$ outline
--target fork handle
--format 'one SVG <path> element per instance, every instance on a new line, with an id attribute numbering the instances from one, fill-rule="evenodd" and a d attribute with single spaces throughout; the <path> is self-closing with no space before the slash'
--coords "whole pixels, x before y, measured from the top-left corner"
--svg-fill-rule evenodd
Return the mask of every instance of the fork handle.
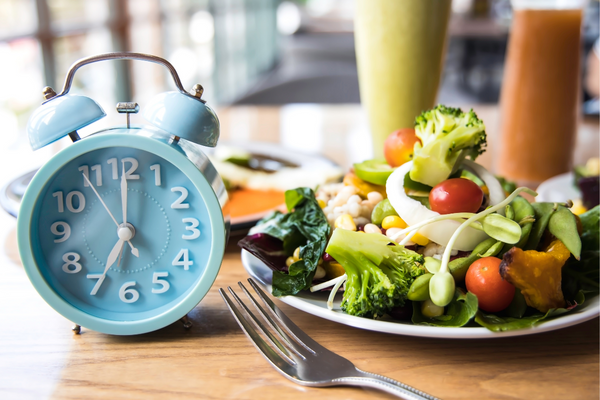
<path id="1" fill-rule="evenodd" d="M 357 386 L 369 387 L 381 390 L 394 395 L 400 398 L 408 400 L 439 400 L 439 399 L 403 383 L 394 380 L 383 376 L 363 371 L 356 368 L 358 374 L 356 376 L 340 378 L 335 380 L 342 384 Z"/>

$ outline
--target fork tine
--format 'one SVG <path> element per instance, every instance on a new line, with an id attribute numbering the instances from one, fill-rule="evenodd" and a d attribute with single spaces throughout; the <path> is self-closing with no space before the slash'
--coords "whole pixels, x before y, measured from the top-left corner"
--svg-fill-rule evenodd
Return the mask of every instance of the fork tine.
<path id="1" fill-rule="evenodd" d="M 278 335 L 283 340 L 288 344 L 292 351 L 298 354 L 300 357 L 305 358 L 301 353 L 297 351 L 298 345 L 310 352 L 312 354 L 316 354 L 313 350 L 307 346 L 292 333 L 285 330 L 281 328 L 282 322 L 278 323 L 271 318 L 270 314 L 266 312 L 262 306 L 258 303 L 252 295 L 241 282 L 237 282 L 246 295 L 257 309 L 265 320 L 274 330 Z"/>
<path id="2" fill-rule="evenodd" d="M 287 347 L 278 340 L 256 317 L 248 308 L 230 286 L 228 289 L 231 294 L 235 299 L 239 305 L 243 308 L 247 315 L 249 316 L 255 327 L 259 329 L 266 337 L 267 341 L 273 345 L 274 349 L 279 352 L 281 356 L 282 356 L 294 365 L 295 363 L 290 354 Z"/>
<path id="3" fill-rule="evenodd" d="M 309 336 L 289 319 L 273 302 L 256 283 L 251 277 L 247 280 L 257 293 L 263 302 L 271 312 L 279 321 L 282 326 L 304 347 L 310 350 L 313 354 L 320 350 L 329 351 Z"/>
<path id="4" fill-rule="evenodd" d="M 295 362 L 287 357 L 282 358 L 280 354 L 267 344 L 247 320 L 235 305 L 222 288 L 220 288 L 219 292 L 241 328 L 260 353 L 277 369 L 281 372 L 287 371 Z"/>

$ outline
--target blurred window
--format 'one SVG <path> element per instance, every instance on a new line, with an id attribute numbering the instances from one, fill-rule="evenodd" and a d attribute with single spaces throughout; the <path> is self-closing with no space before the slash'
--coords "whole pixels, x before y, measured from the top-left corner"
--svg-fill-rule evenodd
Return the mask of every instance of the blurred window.
<path id="1" fill-rule="evenodd" d="M 273 67 L 277 58 L 277 37 L 276 12 L 279 0 L 0 0 L 0 55 L 3 61 L 0 66 L 0 122 L 5 129 L 4 137 L 20 146 L 28 146 L 26 137 L 23 133 L 30 113 L 43 101 L 42 88 L 49 85 L 59 94 L 69 67 L 78 59 L 106 52 L 128 51 L 152 54 L 166 58 L 174 65 L 185 88 L 190 89 L 198 82 L 206 88 L 204 98 L 213 104 L 230 102 L 249 88 L 260 75 Z M 142 107 L 151 96 L 167 90 L 176 90 L 171 78 L 164 67 L 155 64 L 138 62 L 113 61 L 93 64 L 78 70 L 71 91 L 94 98 L 107 112 L 108 116 L 89 128 L 95 130 L 122 122 L 121 117 L 110 108 L 119 101 L 136 101 Z"/>

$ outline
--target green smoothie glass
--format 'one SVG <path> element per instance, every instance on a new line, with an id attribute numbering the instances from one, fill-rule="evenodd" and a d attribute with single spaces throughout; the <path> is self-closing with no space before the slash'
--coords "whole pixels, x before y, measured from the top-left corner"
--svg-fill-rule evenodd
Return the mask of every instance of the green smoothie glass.
<path id="1" fill-rule="evenodd" d="M 413 126 L 415 118 L 424 110 L 432 108 L 435 102 L 444 61 L 447 27 L 451 9 L 451 0 L 357 0 L 355 13 L 355 44 L 361 101 L 366 108 L 370 125 L 374 157 L 383 157 L 383 144 L 387 136 L 395 130 Z"/>

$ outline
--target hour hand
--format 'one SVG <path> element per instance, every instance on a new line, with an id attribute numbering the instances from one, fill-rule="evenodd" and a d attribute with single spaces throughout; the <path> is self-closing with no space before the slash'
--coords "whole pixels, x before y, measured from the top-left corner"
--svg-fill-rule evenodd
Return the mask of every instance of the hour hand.
<path id="1" fill-rule="evenodd" d="M 105 269 L 103 273 L 103 275 L 105 275 L 110 267 L 114 264 L 117 259 L 120 252 L 123 246 L 125 241 L 121 239 L 120 238 L 109 254 L 106 263 Z"/>

